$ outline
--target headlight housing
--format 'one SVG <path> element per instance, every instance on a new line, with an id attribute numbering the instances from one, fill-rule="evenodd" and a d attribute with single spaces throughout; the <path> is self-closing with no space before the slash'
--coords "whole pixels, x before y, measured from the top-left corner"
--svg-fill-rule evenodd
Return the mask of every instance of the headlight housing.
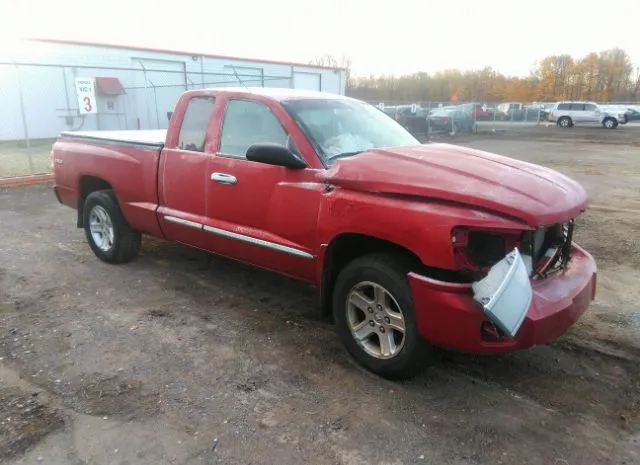
<path id="1" fill-rule="evenodd" d="M 452 232 L 451 238 L 455 261 L 459 269 L 465 271 L 480 275 L 484 275 L 494 265 L 504 258 L 507 253 L 520 245 L 524 232 L 520 230 L 505 230 L 456 227 Z"/>
<path id="2" fill-rule="evenodd" d="M 484 277 L 489 270 L 515 248 L 518 248 L 529 271 L 532 276 L 544 277 L 553 272 L 564 268 L 570 260 L 574 226 L 575 220 L 539 228 L 535 230 L 509 230 L 457 227 L 453 229 L 451 238 L 455 263 L 459 270 L 471 274 L 471 278 L 478 279 Z"/>

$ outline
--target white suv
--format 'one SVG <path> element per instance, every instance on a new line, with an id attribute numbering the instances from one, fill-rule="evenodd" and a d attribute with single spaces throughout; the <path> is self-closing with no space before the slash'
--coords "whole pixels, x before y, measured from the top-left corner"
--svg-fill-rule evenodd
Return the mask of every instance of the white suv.
<path id="1" fill-rule="evenodd" d="M 593 102 L 558 102 L 551 110 L 549 117 L 549 122 L 556 122 L 561 128 L 568 128 L 580 123 L 597 123 L 601 124 L 608 129 L 615 129 L 621 122 L 623 125 L 626 120 L 624 113 Z"/>

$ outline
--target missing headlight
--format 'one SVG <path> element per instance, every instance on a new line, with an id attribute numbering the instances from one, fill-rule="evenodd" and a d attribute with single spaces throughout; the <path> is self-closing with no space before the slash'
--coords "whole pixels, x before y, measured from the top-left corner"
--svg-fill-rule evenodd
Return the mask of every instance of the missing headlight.
<path id="1" fill-rule="evenodd" d="M 483 268 L 492 266 L 499 262 L 506 255 L 506 245 L 504 237 L 497 234 L 479 231 L 471 231 L 468 236 L 467 255 L 476 265 Z"/>

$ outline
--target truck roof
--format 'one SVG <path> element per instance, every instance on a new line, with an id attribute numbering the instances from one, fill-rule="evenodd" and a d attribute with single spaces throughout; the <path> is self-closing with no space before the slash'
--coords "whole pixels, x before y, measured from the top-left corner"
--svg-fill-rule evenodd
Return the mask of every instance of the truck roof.
<path id="1" fill-rule="evenodd" d="M 278 101 L 298 99 L 330 99 L 353 100 L 352 98 L 343 95 L 325 92 L 309 90 L 285 88 L 253 87 L 214 87 L 187 91 L 197 93 L 204 92 L 227 93 L 251 95 L 258 95 L 268 97 Z"/>

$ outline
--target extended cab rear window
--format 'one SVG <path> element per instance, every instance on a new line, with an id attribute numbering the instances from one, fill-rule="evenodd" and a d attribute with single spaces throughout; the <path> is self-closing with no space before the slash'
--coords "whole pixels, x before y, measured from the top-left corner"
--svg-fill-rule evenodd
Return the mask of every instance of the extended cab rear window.
<path id="1" fill-rule="evenodd" d="M 215 101 L 215 97 L 194 97 L 188 101 L 187 108 L 181 126 L 179 136 L 178 149 L 191 151 L 204 152 L 205 141 L 209 123 L 214 109 Z"/>

